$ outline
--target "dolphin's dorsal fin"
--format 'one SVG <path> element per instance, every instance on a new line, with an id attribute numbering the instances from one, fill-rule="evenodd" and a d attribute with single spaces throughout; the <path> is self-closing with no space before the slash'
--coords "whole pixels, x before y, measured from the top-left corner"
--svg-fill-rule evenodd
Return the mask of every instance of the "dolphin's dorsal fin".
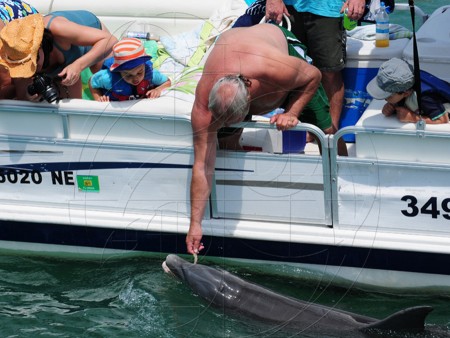
<path id="1" fill-rule="evenodd" d="M 397 312 L 384 319 L 365 326 L 363 329 L 369 329 L 392 330 L 423 330 L 426 316 L 434 309 L 430 306 L 418 306 L 414 307 L 408 308 Z"/>

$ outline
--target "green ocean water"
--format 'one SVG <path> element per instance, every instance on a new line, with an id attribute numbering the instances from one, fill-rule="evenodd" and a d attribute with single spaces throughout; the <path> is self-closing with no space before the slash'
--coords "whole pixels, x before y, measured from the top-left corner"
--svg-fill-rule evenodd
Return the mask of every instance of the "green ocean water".
<path id="1" fill-rule="evenodd" d="M 74 260 L 67 258 L 2 255 L 0 265 L 0 337 L 199 337 L 320 337 L 306 332 L 284 331 L 278 327 L 236 314 L 224 314 L 220 308 L 215 308 L 191 292 L 187 286 L 163 272 L 161 266 L 164 256 L 109 259 Z M 359 289 L 354 287 L 331 286 L 327 282 L 309 278 L 296 267 L 280 266 L 284 274 L 269 272 L 264 265 L 237 266 L 229 263 L 219 266 L 249 281 L 257 283 L 285 295 L 377 318 L 383 318 L 403 308 L 418 305 L 431 305 L 434 309 L 427 319 L 426 331 L 419 334 L 388 335 L 390 337 L 450 337 L 450 294 L 398 294 Z M 325 337 L 341 337 L 341 333 L 337 332 Z M 218 265 L 209 261 L 209 265 Z"/>
<path id="2" fill-rule="evenodd" d="M 214 308 L 194 294 L 183 284 L 167 275 L 160 269 L 165 255 L 143 256 L 128 258 L 101 258 L 78 260 L 60 257 L 46 257 L 0 253 L 0 337 L 168 337 L 320 337 L 306 332 L 283 331 L 279 328 L 238 315 L 225 315 L 221 309 Z M 221 267 L 243 278 L 289 296 L 376 318 L 383 318 L 403 308 L 420 305 L 430 305 L 435 309 L 427 318 L 426 332 L 414 334 L 391 334 L 390 337 L 450 337 L 450 293 L 396 293 L 385 290 L 369 290 L 348 286 L 330 285 L 327 281 L 309 278 L 307 274 L 297 268 L 281 265 L 276 271 L 257 264 L 239 265 L 228 263 Z M 424 11 L 430 13 L 436 8 L 450 3 L 449 0 L 415 1 Z M 392 21 L 410 27 L 409 12 L 396 13 Z M 335 337 L 342 337 L 337 331 Z"/>
<path id="3" fill-rule="evenodd" d="M 424 0 L 422 1 L 414 1 L 415 5 L 421 9 L 424 13 L 430 14 L 436 9 L 442 6 L 450 4 L 450 1 L 446 0 Z M 411 15 L 409 10 L 405 11 L 398 11 L 394 10 L 394 13 L 390 17 L 392 23 L 400 24 L 409 29 L 412 30 L 412 24 Z M 415 23 L 416 27 L 416 31 L 422 23 L 417 15 Z M 407 3 L 407 0 L 403 1 L 396 1 L 396 3 Z"/>

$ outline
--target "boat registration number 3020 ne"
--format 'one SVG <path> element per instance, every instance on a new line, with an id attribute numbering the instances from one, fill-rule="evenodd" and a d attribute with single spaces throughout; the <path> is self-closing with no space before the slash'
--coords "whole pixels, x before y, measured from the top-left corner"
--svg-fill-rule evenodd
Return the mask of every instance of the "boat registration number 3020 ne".
<path id="1" fill-rule="evenodd" d="M 73 186 L 77 183 L 79 191 L 88 192 L 99 192 L 99 180 L 98 176 L 88 175 L 75 175 L 73 171 L 50 171 L 50 179 L 49 183 L 53 185 L 58 185 Z M 0 170 L 0 184 L 23 184 L 28 185 L 32 184 L 36 185 L 45 184 L 46 180 L 44 180 L 41 172 L 36 170 Z"/>

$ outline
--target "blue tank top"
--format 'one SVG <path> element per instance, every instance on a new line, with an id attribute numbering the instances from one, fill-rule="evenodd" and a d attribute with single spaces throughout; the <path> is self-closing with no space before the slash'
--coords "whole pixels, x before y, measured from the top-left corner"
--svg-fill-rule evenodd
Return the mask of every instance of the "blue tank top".
<path id="1" fill-rule="evenodd" d="M 49 21 L 46 28 L 50 30 L 50 25 L 54 18 L 59 16 L 64 17 L 69 20 L 80 25 L 94 28 L 101 29 L 102 28 L 100 20 L 92 13 L 88 11 L 82 10 L 77 10 L 75 11 L 56 11 L 51 13 L 47 15 L 52 17 Z M 60 45 L 54 42 L 54 47 L 61 51 L 64 57 L 64 64 L 60 65 L 55 69 L 47 74 L 51 77 L 55 77 L 59 73 L 68 65 L 74 62 L 75 60 L 84 55 L 93 47 L 89 46 L 82 46 L 72 45 L 68 50 L 64 50 Z"/>

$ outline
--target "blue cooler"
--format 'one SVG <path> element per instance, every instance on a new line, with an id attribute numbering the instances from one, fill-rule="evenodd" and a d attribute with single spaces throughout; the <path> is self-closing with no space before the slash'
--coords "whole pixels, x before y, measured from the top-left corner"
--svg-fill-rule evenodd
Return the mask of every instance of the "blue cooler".
<path id="1" fill-rule="evenodd" d="M 344 97 L 344 102 L 339 125 L 339 129 L 348 126 L 354 126 L 362 115 L 372 99 L 366 90 L 367 83 L 377 74 L 379 68 L 345 68 L 343 72 L 343 77 L 345 90 Z M 343 139 L 347 142 L 355 142 L 355 134 L 348 134 L 343 136 Z"/>
<path id="2" fill-rule="evenodd" d="M 282 131 L 282 153 L 303 153 L 306 145 L 306 131 L 294 130 L 288 130 L 286 131 Z"/>

